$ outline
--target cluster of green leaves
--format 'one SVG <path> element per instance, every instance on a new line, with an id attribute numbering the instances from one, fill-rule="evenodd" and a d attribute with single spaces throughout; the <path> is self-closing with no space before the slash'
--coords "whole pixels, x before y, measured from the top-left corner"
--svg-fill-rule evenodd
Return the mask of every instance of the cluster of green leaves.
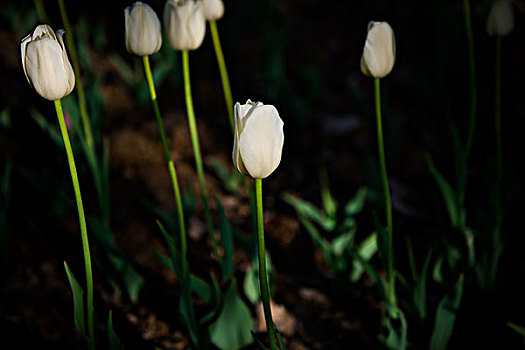
<path id="1" fill-rule="evenodd" d="M 234 231 L 218 198 L 217 203 L 219 210 L 219 221 L 220 241 L 224 252 L 221 260 L 222 284 L 219 283 L 214 275 L 210 274 L 210 283 L 191 273 L 187 262 L 182 260 L 181 253 L 177 239 L 178 235 L 169 233 L 159 221 L 158 224 L 167 244 L 170 255 L 168 258 L 156 250 L 157 258 L 177 276 L 182 291 L 179 310 L 185 322 L 193 346 L 197 349 L 205 349 L 209 347 L 210 341 L 220 349 L 240 349 L 252 343 L 253 320 L 249 308 L 239 294 L 236 279 L 234 275 L 234 263 L 233 259 L 234 245 Z M 207 311 L 197 315 L 193 305 L 193 295 L 199 298 L 205 303 Z M 172 225 L 172 229 L 176 229 L 177 225 Z"/>
<path id="2" fill-rule="evenodd" d="M 343 285 L 356 282 L 362 275 L 365 270 L 365 265 L 378 251 L 376 232 L 371 234 L 360 242 L 356 242 L 357 225 L 355 217 L 362 209 L 367 197 L 367 190 L 363 188 L 359 189 L 355 197 L 349 200 L 343 208 L 338 209 L 338 204 L 330 192 L 326 175 L 322 172 L 321 181 L 321 195 L 323 208 L 319 209 L 313 204 L 290 194 L 285 194 L 283 199 L 294 208 L 299 219 L 313 241 L 321 250 L 327 264 L 336 277 L 344 282 Z"/>

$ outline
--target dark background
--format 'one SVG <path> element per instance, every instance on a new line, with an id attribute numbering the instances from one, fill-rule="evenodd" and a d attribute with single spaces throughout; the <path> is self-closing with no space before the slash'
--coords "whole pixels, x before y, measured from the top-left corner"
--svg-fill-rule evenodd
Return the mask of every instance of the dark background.
<path id="1" fill-rule="evenodd" d="M 348 295 L 338 295 L 319 253 L 281 196 L 289 191 L 320 205 L 318 171 L 326 166 L 335 199 L 346 202 L 362 184 L 378 190 L 373 81 L 361 74 L 359 64 L 369 20 L 388 21 L 396 34 L 397 56 L 393 72 L 382 81 L 383 111 L 386 152 L 393 202 L 397 269 L 407 271 L 404 237 L 411 237 L 420 267 L 429 248 L 453 233 L 440 192 L 429 172 L 424 155 L 429 153 L 446 177 L 453 180 L 454 168 L 450 121 L 455 123 L 464 141 L 468 125 L 469 97 L 467 48 L 461 1 L 411 1 L 225 0 L 226 14 L 218 23 L 235 102 L 249 99 L 275 105 L 285 123 L 285 143 L 282 161 L 275 173 L 264 181 L 268 244 L 276 272 L 275 301 L 284 305 L 300 325 L 288 339 L 290 349 L 382 348 L 377 338 L 380 322 L 380 300 L 374 287 L 361 280 Z M 7 219 L 3 226 L 0 296 L 0 321 L 3 348 L 71 349 L 84 347 L 81 337 L 74 329 L 72 299 L 62 266 L 65 259 L 82 281 L 83 262 L 76 213 L 65 154 L 30 116 L 32 107 L 54 123 L 53 105 L 39 97 L 26 82 L 21 66 L 19 41 L 38 24 L 32 0 L 4 3 L 0 24 L 1 90 L 0 171 L 10 162 L 14 171 L 1 202 Z M 168 210 L 172 207 L 168 180 L 148 100 L 137 98 L 137 92 L 128 86 L 114 58 L 119 56 L 141 76 L 140 60 L 125 52 L 123 9 L 132 3 L 127 1 L 66 2 L 86 80 L 99 76 L 104 116 L 99 126 L 111 145 L 110 171 L 112 228 L 123 253 L 146 278 L 146 286 L 137 305 L 113 293 L 95 269 L 95 307 L 101 315 L 113 308 L 116 329 L 127 348 L 181 348 L 185 343 L 184 328 L 176 313 L 176 281 L 156 259 L 152 248 L 165 249 L 152 214 L 143 204 L 150 201 Z M 525 52 L 525 1 L 515 0 L 515 31 L 503 40 L 502 69 L 503 93 L 504 211 L 503 230 L 506 244 L 495 292 L 488 295 L 478 292 L 474 280 L 467 285 L 450 347 L 493 348 L 509 343 L 508 349 L 523 346 L 523 338 L 506 326 L 507 321 L 525 325 L 525 271 L 523 219 L 523 156 Z M 466 200 L 468 225 L 483 231 L 491 212 L 489 197 L 494 161 L 494 72 L 495 40 L 486 35 L 485 24 L 491 1 L 471 1 L 478 88 L 478 121 L 470 165 Z M 212 42 L 208 31 L 202 47 L 190 54 L 194 100 L 204 158 L 216 158 L 229 169 L 232 144 Z M 171 55 L 166 39 L 161 52 L 152 58 L 154 70 L 158 60 L 173 57 L 172 70 L 157 86 L 160 106 L 185 191 L 196 188 L 191 147 L 186 125 L 179 55 Z M 227 213 L 238 230 L 249 230 L 250 220 L 247 198 L 229 195 L 208 166 L 207 170 L 209 193 L 232 201 Z M 217 267 L 201 233 L 203 216 L 197 213 L 190 223 L 190 265 L 203 274 Z M 81 185 L 88 213 L 97 211 L 96 194 L 87 170 L 81 168 Z M 430 329 L 421 329 L 409 319 L 409 339 L 415 348 L 427 348 Z M 372 211 L 376 206 L 373 195 L 358 222 L 360 235 L 373 231 Z M 53 29 L 63 28 L 56 1 L 43 1 Z M 328 305 L 303 298 L 303 288 L 313 289 L 328 297 Z M 439 292 L 429 285 L 428 299 L 435 309 Z M 164 1 L 148 1 L 162 20 Z"/>

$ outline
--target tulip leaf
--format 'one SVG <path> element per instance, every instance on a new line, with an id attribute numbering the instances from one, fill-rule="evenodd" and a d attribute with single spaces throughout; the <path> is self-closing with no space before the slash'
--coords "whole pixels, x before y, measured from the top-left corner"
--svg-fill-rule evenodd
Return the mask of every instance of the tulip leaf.
<path id="1" fill-rule="evenodd" d="M 507 326 L 509 327 L 524 337 L 525 337 L 525 327 L 521 327 L 511 322 L 507 322 Z"/>
<path id="2" fill-rule="evenodd" d="M 252 304 L 256 304 L 260 301 L 261 295 L 260 296 L 259 275 L 259 270 L 258 261 L 255 257 L 252 261 L 251 267 L 247 271 L 244 280 L 243 285 L 243 289 L 245 294 Z M 271 258 L 267 250 L 265 254 L 266 258 L 266 268 L 267 276 L 269 276 L 269 280 L 271 283 L 272 269 L 272 265 Z"/>
<path id="3" fill-rule="evenodd" d="M 251 332 L 254 328 L 253 321 L 249 308 L 237 294 L 237 284 L 234 279 L 224 294 L 224 306 L 217 320 L 211 327 L 211 340 L 219 349 L 228 350 L 236 350 L 241 349 L 253 342 Z"/>
<path id="4" fill-rule="evenodd" d="M 361 242 L 356 251 L 358 256 L 361 257 L 362 261 L 368 262 L 376 253 L 378 249 L 377 238 L 377 234 L 372 232 L 366 239 Z M 358 260 L 354 258 L 352 270 L 350 277 L 351 282 L 357 282 L 361 277 L 366 267 Z"/>
<path id="5" fill-rule="evenodd" d="M 306 201 L 300 199 L 290 194 L 285 194 L 283 197 L 284 200 L 294 208 L 299 216 L 303 216 L 308 219 L 310 219 L 317 223 L 324 229 L 327 231 L 333 231 L 337 222 L 332 218 L 328 217 L 318 209 L 312 204 Z"/>
<path id="6" fill-rule="evenodd" d="M 124 349 L 124 348 L 119 338 L 115 332 L 114 329 L 112 319 L 112 312 L 110 309 L 107 324 L 108 339 L 109 343 L 110 350 L 120 350 Z"/>
<path id="7" fill-rule="evenodd" d="M 353 216 L 359 213 L 362 209 L 366 201 L 367 197 L 367 190 L 365 187 L 361 187 L 360 189 L 359 187 L 357 194 L 345 205 L 344 210 L 345 216 Z"/>
<path id="8" fill-rule="evenodd" d="M 388 349 L 403 350 L 407 348 L 407 325 L 405 317 L 403 313 L 400 309 L 395 306 L 389 305 L 386 310 L 383 321 L 383 326 L 385 334 L 382 334 L 381 339 Z"/>
<path id="9" fill-rule="evenodd" d="M 322 168 L 319 175 L 320 180 L 321 196 L 323 204 L 324 210 L 327 216 L 333 219 L 335 219 L 337 208 L 337 203 L 332 196 L 330 192 L 328 178 L 327 173 L 325 168 Z"/>
<path id="10" fill-rule="evenodd" d="M 424 320 L 426 317 L 426 284 L 427 274 L 432 254 L 432 249 L 427 255 L 420 275 L 417 280 L 415 285 L 413 297 L 415 306 L 420 320 Z"/>
<path id="11" fill-rule="evenodd" d="M 206 300 L 207 304 L 211 304 L 213 306 L 213 310 L 208 314 L 201 318 L 199 322 L 202 327 L 206 327 L 215 322 L 221 313 L 223 309 L 224 301 L 219 284 L 213 274 L 211 274 L 212 284 L 211 288 L 206 284 L 209 294 L 208 298 Z"/>
<path id="12" fill-rule="evenodd" d="M 65 269 L 70 285 L 73 297 L 74 311 L 74 322 L 77 330 L 85 337 L 87 337 L 85 325 L 84 295 L 83 290 L 79 283 L 70 270 L 66 262 L 64 260 L 64 265 Z"/>
<path id="13" fill-rule="evenodd" d="M 220 222 L 219 226 L 220 232 L 221 245 L 223 249 L 224 253 L 222 260 L 222 266 L 223 276 L 225 280 L 229 280 L 233 273 L 234 264 L 233 259 L 234 248 L 233 237 L 233 230 L 224 211 L 224 209 L 218 198 L 216 198 L 217 205 L 219 210 L 220 218 Z"/>
<path id="14" fill-rule="evenodd" d="M 464 280 L 464 275 L 461 274 L 452 292 L 444 297 L 440 303 L 436 312 L 434 329 L 431 337 L 429 349 L 436 350 L 446 349 L 449 340 L 453 330 L 457 311 L 460 305 L 463 292 Z"/>
<path id="15" fill-rule="evenodd" d="M 168 245 L 168 249 L 170 253 L 171 261 L 171 265 L 177 277 L 181 280 L 182 274 L 182 269 L 180 260 L 181 258 L 180 253 L 175 244 L 173 237 L 166 231 L 164 227 L 160 222 L 161 221 L 156 221 L 158 226 L 160 229 Z"/>
<path id="16" fill-rule="evenodd" d="M 447 209 L 449 214 L 450 220 L 455 227 L 459 221 L 458 208 L 456 200 L 456 194 L 454 190 L 447 180 L 443 176 L 435 167 L 431 157 L 427 154 L 427 162 L 430 170 L 440 190 Z"/>

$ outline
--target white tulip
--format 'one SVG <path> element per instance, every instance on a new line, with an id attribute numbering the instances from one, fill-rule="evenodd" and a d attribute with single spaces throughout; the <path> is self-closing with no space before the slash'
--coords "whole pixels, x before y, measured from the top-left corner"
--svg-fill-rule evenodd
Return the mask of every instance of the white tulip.
<path id="1" fill-rule="evenodd" d="M 155 53 L 161 48 L 162 42 L 161 25 L 158 16 L 150 6 L 141 2 L 135 2 L 132 6 L 125 9 L 125 21 L 126 47 L 129 53 L 141 56 L 151 55 Z"/>
<path id="2" fill-rule="evenodd" d="M 368 31 L 363 54 L 361 60 L 361 70 L 365 75 L 376 78 L 382 78 L 390 73 L 395 63 L 396 49 L 394 33 L 390 25 L 386 22 L 370 22 L 368 26 Z"/>
<path id="3" fill-rule="evenodd" d="M 203 0 L 204 10 L 206 20 L 211 21 L 215 21 L 223 17 L 224 13 L 224 5 L 222 0 Z"/>
<path id="4" fill-rule="evenodd" d="M 511 33 L 514 27 L 514 14 L 512 5 L 509 0 L 496 0 L 493 4 L 489 14 L 486 27 L 487 33 L 491 36 L 495 36 L 502 37 L 507 35 Z"/>
<path id="5" fill-rule="evenodd" d="M 164 11 L 164 22 L 165 30 L 171 46 L 176 50 L 195 50 L 201 45 L 204 39 L 206 28 L 206 20 L 204 16 L 203 4 L 201 0 L 196 1 L 192 0 L 167 0 Z"/>
<path id="6" fill-rule="evenodd" d="M 276 108 L 271 105 L 265 105 L 259 102 L 254 103 L 249 100 L 243 105 L 237 102 L 234 108 L 235 120 L 235 131 L 233 151 L 232 155 L 234 166 L 242 173 L 250 176 L 254 178 L 266 178 L 276 169 L 280 162 L 284 140 L 283 126 L 284 124 Z"/>
<path id="7" fill-rule="evenodd" d="M 73 89 L 75 85 L 75 77 L 74 72 L 69 61 L 63 39 L 64 30 L 59 30 L 55 33 L 49 25 L 38 25 L 35 30 L 21 41 L 21 55 L 23 70 L 30 85 L 44 98 L 52 101 L 60 99 L 68 95 Z"/>

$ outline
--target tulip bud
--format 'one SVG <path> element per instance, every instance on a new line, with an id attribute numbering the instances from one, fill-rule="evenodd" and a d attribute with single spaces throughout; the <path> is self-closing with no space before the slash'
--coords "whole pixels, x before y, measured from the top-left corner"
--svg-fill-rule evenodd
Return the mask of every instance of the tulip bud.
<path id="1" fill-rule="evenodd" d="M 368 26 L 368 31 L 363 54 L 361 60 L 361 71 L 367 76 L 378 78 L 383 78 L 391 72 L 395 61 L 396 50 L 394 33 L 390 25 L 386 22 L 370 22 Z"/>
<path id="2" fill-rule="evenodd" d="M 203 0 L 204 11 L 206 20 L 211 21 L 215 21 L 223 17 L 224 13 L 224 5 L 222 0 Z"/>
<path id="3" fill-rule="evenodd" d="M 486 27 L 487 33 L 491 36 L 495 36 L 502 37 L 507 35 L 511 33 L 514 27 L 514 16 L 512 4 L 509 0 L 496 0 L 493 4 L 489 14 Z"/>
<path id="4" fill-rule="evenodd" d="M 154 54 L 160 49 L 162 44 L 161 25 L 157 15 L 150 6 L 141 2 L 135 2 L 132 6 L 125 9 L 125 21 L 126 47 L 128 52 L 140 56 L 144 56 Z"/>
<path id="5" fill-rule="evenodd" d="M 59 30 L 55 33 L 49 25 L 38 25 L 35 30 L 21 41 L 21 55 L 23 70 L 30 85 L 44 98 L 52 101 L 60 99 L 68 95 L 73 89 L 75 85 L 75 75 L 68 58 L 63 39 L 64 30 Z"/>
<path id="6" fill-rule="evenodd" d="M 196 50 L 202 43 L 205 35 L 206 27 L 206 20 L 204 16 L 203 4 L 201 0 L 196 1 L 192 0 L 167 0 L 164 11 L 164 23 L 166 32 L 171 46 L 176 50 Z"/>
<path id="7" fill-rule="evenodd" d="M 233 151 L 232 155 L 234 166 L 242 173 L 250 176 L 254 178 L 266 178 L 276 169 L 280 162 L 284 140 L 283 126 L 284 124 L 275 107 L 271 105 L 264 105 L 260 102 L 254 103 L 249 100 L 243 105 L 237 102 L 234 108 L 235 120 L 235 131 Z"/>

